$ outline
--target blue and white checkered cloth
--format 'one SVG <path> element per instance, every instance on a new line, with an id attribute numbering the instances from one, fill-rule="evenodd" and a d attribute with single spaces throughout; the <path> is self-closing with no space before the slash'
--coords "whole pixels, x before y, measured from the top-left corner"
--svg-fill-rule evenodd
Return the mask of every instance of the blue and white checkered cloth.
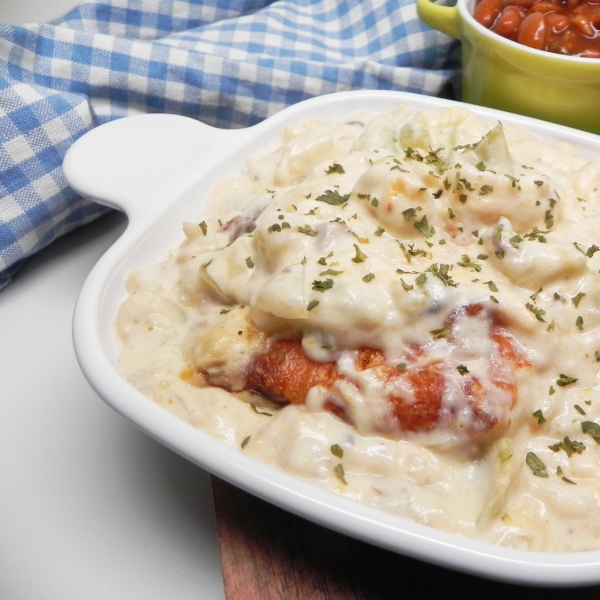
<path id="1" fill-rule="evenodd" d="M 66 232 L 99 216 L 106 209 L 75 194 L 66 184 L 61 168 L 63 156 L 74 141 L 94 126 L 123 116 L 149 112 L 168 112 L 189 116 L 218 127 L 245 127 L 256 123 L 284 107 L 315 95 L 353 89 L 395 89 L 437 95 L 454 76 L 459 63 L 456 45 L 448 37 L 423 25 L 417 17 L 414 0 L 98 0 L 84 3 L 50 24 L 0 25 L 0 289 L 6 285 L 25 259 Z"/>

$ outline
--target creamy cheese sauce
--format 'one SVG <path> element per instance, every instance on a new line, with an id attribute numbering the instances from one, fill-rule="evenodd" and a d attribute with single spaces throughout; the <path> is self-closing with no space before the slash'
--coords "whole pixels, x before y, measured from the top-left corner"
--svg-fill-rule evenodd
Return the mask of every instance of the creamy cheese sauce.
<path id="1" fill-rule="evenodd" d="M 600 548 L 600 387 L 597 376 L 600 359 L 600 257 L 597 219 L 600 205 L 600 159 L 589 160 L 568 144 L 542 140 L 514 125 L 487 122 L 462 108 L 418 111 L 401 108 L 391 114 L 356 113 L 339 122 L 310 120 L 282 132 L 281 140 L 248 162 L 244 174 L 215 185 L 200 224 L 184 223 L 185 240 L 162 263 L 132 272 L 116 323 L 122 373 L 142 392 L 203 431 L 265 463 L 357 501 L 430 526 L 511 547 L 542 551 L 580 551 Z M 255 357 L 273 347 L 274 339 L 301 339 L 301 352 L 312 365 L 332 365 L 336 375 L 327 383 L 312 385 L 300 403 L 282 404 L 257 393 L 248 382 Z M 422 399 L 416 380 L 424 374 L 438 393 L 434 412 Z M 361 367 L 365 349 L 375 349 L 378 366 Z"/>

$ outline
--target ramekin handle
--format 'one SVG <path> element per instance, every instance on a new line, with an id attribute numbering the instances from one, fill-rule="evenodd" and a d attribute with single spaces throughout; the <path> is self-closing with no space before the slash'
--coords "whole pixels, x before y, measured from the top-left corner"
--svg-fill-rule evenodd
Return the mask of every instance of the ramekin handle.
<path id="1" fill-rule="evenodd" d="M 459 19 L 459 14 L 457 6 L 445 6 L 439 5 L 430 0 L 417 0 L 417 13 L 420 19 L 429 26 L 457 39 L 461 38 L 458 25 Z"/>

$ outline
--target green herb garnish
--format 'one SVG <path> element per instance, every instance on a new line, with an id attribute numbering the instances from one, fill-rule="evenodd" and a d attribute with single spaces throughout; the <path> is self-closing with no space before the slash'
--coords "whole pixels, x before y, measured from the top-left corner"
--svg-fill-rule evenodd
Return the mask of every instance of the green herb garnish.
<path id="1" fill-rule="evenodd" d="M 316 236 L 317 234 L 311 227 L 311 226 L 307 224 L 308 225 L 302 226 L 298 226 L 298 230 L 299 232 L 309 236 Z"/>
<path id="2" fill-rule="evenodd" d="M 427 270 L 432 273 L 442 281 L 446 285 L 452 287 L 457 287 L 458 285 L 452 278 L 449 274 L 449 272 L 452 268 L 451 265 L 445 264 L 441 264 L 433 263 Z"/>
<path id="3" fill-rule="evenodd" d="M 536 307 L 532 304 L 527 302 L 526 307 L 526 308 L 532 312 L 535 315 L 536 319 L 542 322 L 545 322 L 545 319 L 543 319 L 543 315 L 545 315 L 545 310 Z"/>
<path id="4" fill-rule="evenodd" d="M 357 244 L 353 244 L 353 245 L 355 249 L 355 256 L 351 260 L 356 263 L 360 263 L 365 261 L 364 260 L 368 258 L 368 256 L 362 252 Z"/>
<path id="5" fill-rule="evenodd" d="M 345 478 L 345 474 L 344 469 L 342 464 L 340 463 L 334 468 L 334 472 L 337 477 L 345 484 L 347 484 L 347 482 Z"/>
<path id="6" fill-rule="evenodd" d="M 324 202 L 330 205 L 337 205 L 342 204 L 349 199 L 349 194 L 341 195 L 337 191 L 331 190 L 326 190 L 324 193 L 315 198 L 316 201 Z"/>
<path id="7" fill-rule="evenodd" d="M 461 261 L 457 262 L 458 265 L 472 270 L 477 272 L 481 272 L 481 265 L 471 260 L 471 259 L 468 255 L 464 254 Z"/>
<path id="8" fill-rule="evenodd" d="M 518 235 L 514 235 L 516 236 L 512 236 L 509 240 L 510 243 L 513 247 L 518 249 L 520 243 L 524 240 Z"/>
<path id="9" fill-rule="evenodd" d="M 270 416 L 273 416 L 272 413 L 261 411 L 259 411 L 254 403 L 251 403 L 250 406 L 252 410 L 256 413 L 260 415 L 272 417 Z"/>
<path id="10" fill-rule="evenodd" d="M 600 425 L 592 421 L 585 421 L 581 423 L 581 428 L 583 433 L 591 435 L 597 444 L 600 444 Z"/>
<path id="11" fill-rule="evenodd" d="M 324 280 L 314 280 L 313 282 L 312 289 L 321 292 L 325 291 L 332 288 L 334 283 L 332 279 L 328 278 Z"/>
<path id="12" fill-rule="evenodd" d="M 343 273 L 343 271 L 339 271 L 329 268 L 319 273 L 320 276 L 325 276 L 327 275 L 336 276 Z"/>
<path id="13" fill-rule="evenodd" d="M 588 258 L 591 258 L 594 254 L 596 252 L 600 251 L 600 249 L 597 245 L 593 244 L 585 253 Z"/>
<path id="14" fill-rule="evenodd" d="M 548 477 L 548 474 L 546 466 L 540 458 L 533 452 L 529 452 L 526 456 L 526 463 L 532 471 L 534 476 L 543 477 Z"/>
<path id="15" fill-rule="evenodd" d="M 531 298 L 534 302 L 536 301 L 538 296 L 543 290 L 543 289 L 541 286 L 535 293 L 530 296 L 530 300 Z"/>
<path id="16" fill-rule="evenodd" d="M 570 384 L 574 383 L 578 381 L 578 379 L 564 374 L 560 374 L 559 379 L 556 380 L 556 384 L 560 386 L 560 387 L 564 387 Z"/>
<path id="17" fill-rule="evenodd" d="M 447 337 L 450 333 L 451 332 L 451 328 L 447 326 L 444 326 L 444 327 L 432 330 L 429 332 L 433 335 L 433 339 L 439 339 Z"/>
<path id="18" fill-rule="evenodd" d="M 342 166 L 338 163 L 334 163 L 324 172 L 327 174 L 331 174 L 336 173 L 343 174 L 346 172 L 345 171 Z"/>
<path id="19" fill-rule="evenodd" d="M 562 441 L 556 443 L 549 447 L 552 451 L 557 452 L 561 449 L 564 450 L 568 457 L 570 457 L 575 453 L 580 454 L 586 449 L 586 445 L 581 442 L 575 440 L 571 440 L 568 436 L 565 436 Z"/>
<path id="20" fill-rule="evenodd" d="M 429 225 L 425 214 L 422 219 L 414 223 L 414 227 L 423 235 L 427 238 L 432 237 L 435 233 L 435 228 Z"/>
<path id="21" fill-rule="evenodd" d="M 583 292 L 579 292 L 578 294 L 571 299 L 571 301 L 574 305 L 577 308 L 581 300 L 586 294 Z"/>
<path id="22" fill-rule="evenodd" d="M 403 216 L 405 221 L 407 221 L 413 218 L 416 218 L 417 214 L 415 208 L 409 208 L 401 212 Z"/>
<path id="23" fill-rule="evenodd" d="M 331 453 L 338 458 L 343 458 L 344 451 L 343 450 L 339 444 L 333 444 L 330 448 Z"/>

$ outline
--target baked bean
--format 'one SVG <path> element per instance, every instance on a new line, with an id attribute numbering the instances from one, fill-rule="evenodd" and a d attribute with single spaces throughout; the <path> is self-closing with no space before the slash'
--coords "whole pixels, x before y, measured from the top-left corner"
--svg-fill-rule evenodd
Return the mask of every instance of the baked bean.
<path id="1" fill-rule="evenodd" d="M 544 13 L 555 12 L 561 12 L 561 5 L 556 3 L 542 0 L 542 1 L 537 2 L 530 8 L 530 12 L 540 12 Z"/>
<path id="2" fill-rule="evenodd" d="M 594 8 L 590 8 L 587 12 L 587 17 L 597 30 L 600 29 L 600 7 L 596 7 Z"/>
<path id="3" fill-rule="evenodd" d="M 514 39 L 518 29 L 525 16 L 525 11 L 517 6 L 506 6 L 503 10 L 491 29 L 496 33 L 507 38 Z"/>
<path id="4" fill-rule="evenodd" d="M 558 34 L 566 30 L 570 26 L 570 21 L 568 17 L 562 14 L 553 13 L 555 14 L 546 14 L 546 24 L 550 27 L 552 33 Z"/>
<path id="5" fill-rule="evenodd" d="M 518 6 L 527 9 L 531 8 L 531 6 L 537 1 L 535 0 L 505 0 L 504 3 L 505 6 Z"/>
<path id="6" fill-rule="evenodd" d="M 581 0 L 566 0 L 566 3 L 565 1 L 567 11 L 571 12 L 581 4 Z"/>
<path id="7" fill-rule="evenodd" d="M 600 58 L 600 0 L 478 0 L 474 13 L 476 20 L 497 34 L 535 49 L 557 53 L 592 58 Z"/>
<path id="8" fill-rule="evenodd" d="M 503 6 L 502 0 L 481 0 L 475 8 L 474 16 L 477 21 L 486 27 L 491 27 L 499 14 Z"/>
<path id="9" fill-rule="evenodd" d="M 571 23 L 578 29 L 587 37 L 593 37 L 595 34 L 595 30 L 593 26 L 589 21 L 584 15 L 576 15 L 571 19 Z"/>
<path id="10" fill-rule="evenodd" d="M 580 33 L 575 31 L 571 26 L 564 34 L 561 39 L 563 48 L 565 54 L 574 54 L 577 46 L 577 40 Z"/>
<path id="11" fill-rule="evenodd" d="M 546 47 L 548 29 L 545 20 L 544 15 L 540 13 L 530 13 L 524 19 L 519 28 L 517 35 L 517 41 L 520 43 L 535 49 L 542 49 Z"/>

